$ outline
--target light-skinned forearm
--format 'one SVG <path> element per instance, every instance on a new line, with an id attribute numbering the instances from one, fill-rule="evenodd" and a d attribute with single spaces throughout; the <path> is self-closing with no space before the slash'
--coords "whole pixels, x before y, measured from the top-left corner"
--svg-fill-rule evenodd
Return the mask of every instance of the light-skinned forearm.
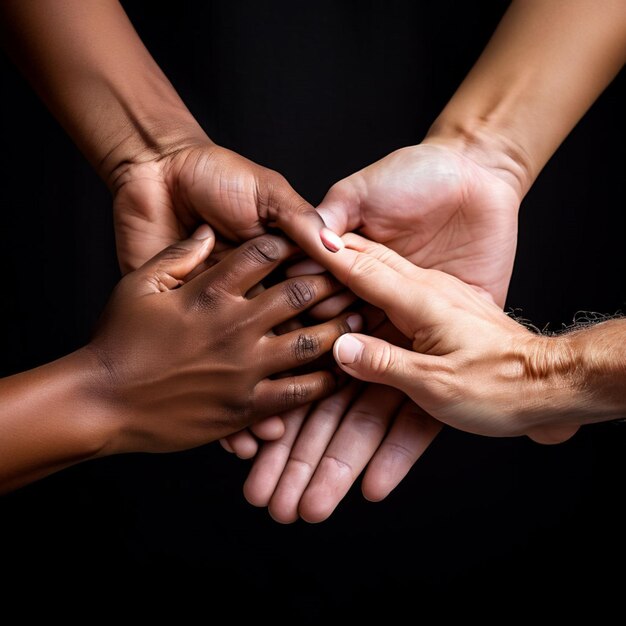
<path id="1" fill-rule="evenodd" d="M 486 154 L 490 165 L 510 178 L 523 197 L 545 164 L 577 122 L 618 72 L 626 60 L 626 4 L 621 0 L 515 0 L 503 18 L 487 47 L 471 71 L 429 131 L 426 142 L 449 141 L 458 145 L 460 149 L 478 153 L 483 160 Z"/>
<path id="2" fill-rule="evenodd" d="M 122 165 L 167 154 L 196 137 L 206 141 L 206 137 L 168 80 L 144 46 L 117 0 L 38 0 L 34 2 L 19 0 L 5 0 L 0 6 L 3 37 L 10 52 L 38 92 L 101 176 L 110 186 L 114 186 L 116 174 Z"/>
<path id="3" fill-rule="evenodd" d="M 0 493 L 8 491 L 69 466 L 102 454 L 113 436 L 117 423 L 104 415 L 104 399 L 94 392 L 100 373 L 93 357 L 85 350 L 79 350 L 71 355 L 29 371 L 0 380 Z"/>
<path id="4" fill-rule="evenodd" d="M 626 417 L 626 318 L 608 321 L 555 338 L 555 341 L 567 344 L 566 354 L 569 354 L 569 365 L 566 375 L 571 377 L 574 392 L 571 397 L 571 412 L 580 411 L 582 423 L 588 423 L 604 421 Z"/>

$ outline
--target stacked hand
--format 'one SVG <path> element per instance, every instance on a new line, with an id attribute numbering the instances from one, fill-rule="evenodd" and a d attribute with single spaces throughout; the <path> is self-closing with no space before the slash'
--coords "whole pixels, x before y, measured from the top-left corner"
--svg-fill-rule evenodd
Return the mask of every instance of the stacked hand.
<path id="1" fill-rule="evenodd" d="M 382 242 L 419 266 L 442 270 L 473 286 L 478 293 L 501 306 L 504 301 L 515 254 L 517 215 L 521 194 L 514 178 L 504 169 L 491 166 L 491 156 L 467 155 L 439 140 L 403 149 L 335 184 L 317 210 L 328 227 L 339 233 L 357 229 L 372 240 Z M 295 520 L 299 515 L 312 522 L 328 517 L 367 464 L 362 490 L 368 499 L 381 500 L 398 484 L 440 430 L 440 424 L 396 390 L 380 386 L 360 387 L 354 384 L 310 410 L 302 408 L 285 416 L 286 433 L 281 439 L 263 446 L 244 488 L 247 499 L 255 505 L 268 506 L 273 517 L 284 522 Z M 328 266 L 328 253 L 311 237 L 290 229 L 292 237 L 317 261 Z M 245 433 L 229 438 L 228 447 L 245 457 L 257 452 L 254 439 Z M 387 325 L 380 325 L 373 333 L 397 342 Z M 278 222 L 288 230 L 294 213 L 283 211 Z M 305 212 L 308 221 L 315 222 L 304 204 L 295 210 Z M 323 271 L 310 265 L 302 271 Z"/>
<path id="2" fill-rule="evenodd" d="M 108 410 L 121 425 L 121 435 L 115 439 L 115 450 L 165 451 L 189 448 L 229 434 L 258 419 L 327 395 L 334 387 L 334 377 L 328 372 L 301 373 L 275 380 L 272 376 L 313 361 L 331 348 L 338 335 L 351 329 L 346 314 L 325 323 L 276 336 L 271 329 L 335 292 L 339 285 L 325 277 L 317 276 L 289 279 L 255 295 L 255 286 L 295 250 L 285 239 L 267 235 L 254 239 L 231 252 L 219 263 L 189 280 L 184 278 L 209 255 L 214 238 L 206 225 L 190 239 L 171 246 L 120 282 L 105 312 L 98 332 L 86 350 L 102 364 L 102 397 L 107 398 Z"/>

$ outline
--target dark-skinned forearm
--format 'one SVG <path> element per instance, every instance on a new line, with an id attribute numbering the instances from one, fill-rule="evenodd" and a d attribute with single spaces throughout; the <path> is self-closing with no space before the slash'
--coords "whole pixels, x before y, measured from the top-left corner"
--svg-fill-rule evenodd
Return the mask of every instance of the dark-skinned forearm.
<path id="1" fill-rule="evenodd" d="M 0 4 L 4 40 L 11 54 L 55 115 L 105 181 L 113 187 L 119 166 L 167 154 L 195 136 L 206 141 L 206 137 L 170 83 L 143 44 L 117 0 L 38 0 L 34 2 L 7 0 Z"/>
<path id="2" fill-rule="evenodd" d="M 100 372 L 96 361 L 87 350 L 80 350 L 68 356 L 46 365 L 0 380 L 0 492 L 5 492 L 74 464 L 103 454 L 117 427 L 115 420 L 105 416 L 106 399 L 97 394 Z"/>

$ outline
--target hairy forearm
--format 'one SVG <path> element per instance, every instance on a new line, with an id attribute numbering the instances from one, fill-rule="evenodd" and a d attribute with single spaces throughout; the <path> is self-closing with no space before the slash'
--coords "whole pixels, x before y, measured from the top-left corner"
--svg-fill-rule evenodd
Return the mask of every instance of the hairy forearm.
<path id="1" fill-rule="evenodd" d="M 115 427 L 115 423 L 104 416 L 98 397 L 91 392 L 95 385 L 93 360 L 86 351 L 78 351 L 70 356 L 26 372 L 0 380 L 0 492 L 6 492 L 73 464 L 95 457 L 104 452 Z"/>
<path id="2" fill-rule="evenodd" d="M 465 149 L 491 153 L 491 165 L 512 178 L 521 195 L 525 194 L 547 161 L 581 117 L 621 68 L 626 59 L 626 6 L 622 0 L 516 0 L 511 5 L 479 60 L 434 124 L 427 140 L 445 139 L 455 141 Z"/>
<path id="3" fill-rule="evenodd" d="M 518 416 L 525 430 L 546 426 L 551 427 L 563 425 L 578 426 L 586 424 L 626 418 L 626 319 L 615 319 L 553 337 L 537 336 L 533 335 L 523 351 L 523 383 L 519 388 L 520 402 Z"/>
<path id="4" fill-rule="evenodd" d="M 166 154 L 194 136 L 203 137 L 203 133 L 173 87 L 144 46 L 117 0 L 38 0 L 34 2 L 19 0 L 6 0 L 0 4 L 4 38 L 10 52 L 49 107 L 107 183 L 113 185 L 118 168 L 125 164 Z"/>
<path id="5" fill-rule="evenodd" d="M 574 374 L 574 382 L 577 395 L 582 404 L 589 407 L 586 422 L 604 421 L 609 419 L 626 418 L 626 319 L 618 319 L 604 322 L 563 336 L 562 340 L 567 341 L 571 349 L 575 365 Z"/>

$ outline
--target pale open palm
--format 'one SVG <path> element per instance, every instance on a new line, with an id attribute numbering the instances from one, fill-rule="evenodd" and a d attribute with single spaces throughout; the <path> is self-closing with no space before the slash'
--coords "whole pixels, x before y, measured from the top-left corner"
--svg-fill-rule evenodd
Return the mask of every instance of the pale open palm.
<path id="1" fill-rule="evenodd" d="M 447 272 L 483 291 L 497 303 L 503 305 L 511 274 L 516 247 L 517 219 L 520 198 L 514 187 L 501 172 L 493 171 L 461 154 L 439 145 L 422 144 L 401 149 L 339 182 L 332 187 L 318 209 L 327 225 L 338 234 L 358 229 L 366 237 L 388 246 L 417 265 Z"/>
<path id="2" fill-rule="evenodd" d="M 417 265 L 450 273 L 475 287 L 481 294 L 502 306 L 506 296 L 514 259 L 517 234 L 517 214 L 521 198 L 514 181 L 505 171 L 494 169 L 445 146 L 423 144 L 399 150 L 333 185 L 318 209 L 327 226 L 337 233 L 357 230 L 370 239 L 387 245 Z M 310 521 L 320 521 L 330 515 L 362 468 L 369 462 L 363 488 L 368 499 L 381 499 L 397 485 L 441 429 L 439 423 L 410 403 L 395 417 L 397 406 L 390 402 L 390 409 L 371 399 L 367 403 L 366 427 L 352 416 L 353 411 L 346 404 L 343 421 L 334 420 L 336 431 L 333 436 L 312 436 L 321 411 L 312 411 L 306 421 L 301 416 L 288 422 L 286 435 L 274 444 L 265 444 L 246 483 L 246 497 L 254 504 L 268 507 L 278 521 L 293 521 L 298 514 Z M 307 478 L 303 479 L 302 467 L 307 467 Z M 358 470 L 347 473 L 346 466 Z"/>

